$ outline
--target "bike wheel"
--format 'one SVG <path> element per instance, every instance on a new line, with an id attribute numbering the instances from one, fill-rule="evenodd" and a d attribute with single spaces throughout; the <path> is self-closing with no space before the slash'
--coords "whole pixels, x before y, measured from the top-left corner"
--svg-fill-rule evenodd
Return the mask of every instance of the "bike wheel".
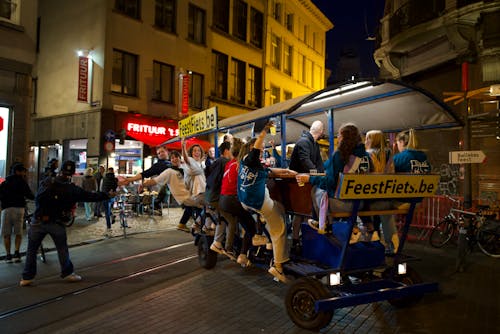
<path id="1" fill-rule="evenodd" d="M 489 256 L 496 258 L 500 258 L 500 222 L 496 221 L 487 221 L 478 229 L 476 237 L 477 243 L 482 252 Z"/>
<path id="2" fill-rule="evenodd" d="M 451 240 L 454 234 L 456 229 L 456 225 L 454 221 L 448 219 L 444 219 L 435 226 L 432 230 L 430 234 L 429 239 L 430 245 L 436 248 L 440 248 L 442 247 Z"/>

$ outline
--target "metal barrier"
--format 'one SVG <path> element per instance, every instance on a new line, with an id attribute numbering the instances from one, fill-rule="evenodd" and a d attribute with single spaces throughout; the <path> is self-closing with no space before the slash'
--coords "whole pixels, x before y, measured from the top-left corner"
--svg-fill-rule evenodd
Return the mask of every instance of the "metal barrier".
<path id="1" fill-rule="evenodd" d="M 447 215 L 452 207 L 462 209 L 463 205 L 463 198 L 454 196 L 453 199 L 461 201 L 457 204 L 447 196 L 439 195 L 427 198 L 424 198 L 421 204 L 416 208 L 414 217 L 408 239 L 427 240 L 431 230 L 442 219 Z M 400 216 L 398 220 L 398 228 L 402 226 L 404 222 L 404 216 Z"/>

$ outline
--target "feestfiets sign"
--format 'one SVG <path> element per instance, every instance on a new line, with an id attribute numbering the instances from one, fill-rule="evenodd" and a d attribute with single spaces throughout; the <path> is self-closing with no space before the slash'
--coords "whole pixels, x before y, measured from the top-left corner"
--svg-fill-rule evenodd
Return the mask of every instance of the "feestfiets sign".
<path id="1" fill-rule="evenodd" d="M 217 107 L 212 107 L 212 108 L 202 111 L 191 116 L 181 120 L 178 122 L 179 136 L 184 137 L 192 135 L 198 133 L 216 128 L 217 124 Z"/>
<path id="2" fill-rule="evenodd" d="M 339 179 L 339 183 L 336 193 L 336 197 L 340 199 L 357 199 L 380 198 L 400 198 L 423 197 L 433 196 L 438 188 L 439 175 L 403 174 L 340 174 Z"/>

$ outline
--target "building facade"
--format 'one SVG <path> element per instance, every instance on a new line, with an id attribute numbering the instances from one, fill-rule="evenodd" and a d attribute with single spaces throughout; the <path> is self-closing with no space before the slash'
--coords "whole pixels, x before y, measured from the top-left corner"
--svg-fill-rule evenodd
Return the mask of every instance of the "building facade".
<path id="1" fill-rule="evenodd" d="M 120 174 L 134 174 L 148 166 L 150 149 L 177 134 L 177 121 L 189 115 L 217 105 L 220 118 L 251 111 L 263 106 L 323 88 L 325 84 L 325 33 L 333 26 L 310 0 L 273 1 L 259 0 L 148 0 L 90 0 L 83 2 L 70 2 L 62 0 L 45 0 L 40 3 L 40 49 L 36 68 L 38 87 L 31 136 L 34 154 L 33 164 L 41 168 L 51 156 L 79 161 L 79 170 L 102 163 L 116 168 Z"/>
<path id="2" fill-rule="evenodd" d="M 32 81 L 32 75 L 36 59 L 37 13 L 37 3 L 33 1 L 23 3 L 19 0 L 2 1 L 0 3 L 0 178 L 4 178 L 9 172 L 9 167 L 16 161 L 26 163 L 29 158 L 27 149 L 29 141 L 29 117 L 33 110 L 33 85 L 37 83 Z"/>
<path id="3" fill-rule="evenodd" d="M 441 96 L 469 126 L 463 130 L 437 131 L 425 134 L 421 139 L 422 144 L 428 149 L 435 162 L 435 171 L 443 176 L 441 192 L 456 195 L 461 194 L 464 175 L 463 171 L 469 169 L 472 176 L 472 190 L 473 198 L 485 202 L 489 199 L 500 200 L 500 179 L 498 175 L 498 166 L 500 162 L 500 134 L 498 126 L 498 96 L 489 93 L 490 86 L 500 83 L 500 30 L 497 25 L 500 20 L 500 1 L 449 0 L 387 0 L 380 30 L 379 45 L 374 54 L 375 59 L 380 68 L 380 75 L 384 78 L 398 78 L 424 88 L 431 92 L 436 96 Z M 452 165 L 448 164 L 448 152 L 459 150 L 483 150 L 487 157 L 486 162 L 469 166 Z M 452 97 L 466 93 L 468 98 Z M 443 145 L 435 145 L 436 141 Z"/>

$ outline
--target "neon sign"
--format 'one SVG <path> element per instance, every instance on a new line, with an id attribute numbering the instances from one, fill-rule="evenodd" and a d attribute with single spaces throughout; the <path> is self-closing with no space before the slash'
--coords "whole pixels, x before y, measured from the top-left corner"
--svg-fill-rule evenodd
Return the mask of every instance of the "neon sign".
<path id="1" fill-rule="evenodd" d="M 178 135 L 179 131 L 177 128 L 169 128 L 162 126 L 156 126 L 145 124 L 140 124 L 132 122 L 128 122 L 126 125 L 127 132 L 134 132 L 143 134 L 154 135 L 158 135 L 169 136 L 173 137 Z"/>

